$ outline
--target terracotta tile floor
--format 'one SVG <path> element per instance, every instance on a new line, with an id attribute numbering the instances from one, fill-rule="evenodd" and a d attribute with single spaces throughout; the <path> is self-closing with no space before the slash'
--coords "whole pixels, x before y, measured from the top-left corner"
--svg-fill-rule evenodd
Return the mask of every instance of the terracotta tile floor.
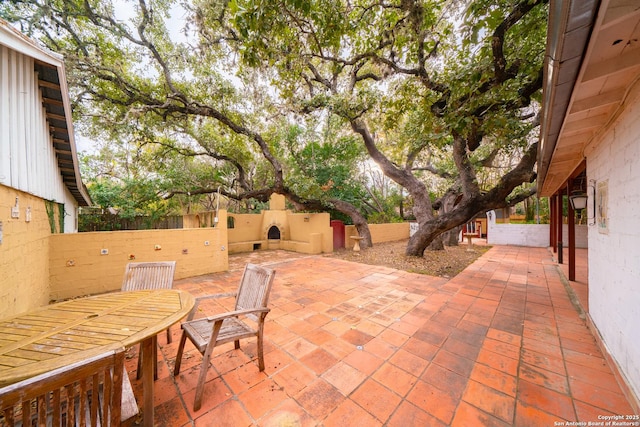
<path id="1" fill-rule="evenodd" d="M 156 426 L 312 426 L 430 426 L 544 426 L 567 421 L 598 421 L 598 415 L 633 414 L 630 407 L 590 333 L 569 298 L 548 249 L 495 246 L 458 276 L 448 280 L 318 256 L 307 256 L 279 251 L 265 251 L 230 257 L 230 272 L 178 280 L 175 286 L 198 295 L 235 290 L 245 261 L 269 264 L 277 270 L 265 331 L 265 372 L 258 372 L 255 341 L 243 342 L 241 350 L 234 350 L 232 343 L 216 349 L 205 388 L 202 409 L 193 412 L 194 391 L 201 355 L 188 345 L 181 372 L 175 379 L 172 375 L 180 328 L 173 326 L 173 343 L 166 344 L 166 334 L 160 334 L 159 377 L 155 388 Z M 142 401 L 140 381 L 135 380 L 136 357 L 126 362 L 138 399 Z M 207 305 L 207 313 L 226 309 Z"/>

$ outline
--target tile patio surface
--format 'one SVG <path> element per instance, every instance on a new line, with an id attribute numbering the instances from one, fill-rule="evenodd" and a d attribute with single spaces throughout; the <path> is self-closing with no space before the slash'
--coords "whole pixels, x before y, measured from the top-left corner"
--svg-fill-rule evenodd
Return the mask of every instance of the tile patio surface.
<path id="1" fill-rule="evenodd" d="M 176 281 L 175 287 L 200 295 L 235 290 L 245 261 L 268 264 L 277 270 L 265 330 L 265 372 L 258 372 L 255 340 L 244 341 L 240 350 L 233 350 L 233 343 L 217 348 L 209 372 L 201 410 L 193 412 L 194 390 L 202 356 L 188 343 L 181 373 L 175 379 L 172 374 L 180 333 L 178 326 L 173 326 L 173 344 L 166 344 L 166 334 L 160 334 L 159 379 L 155 384 L 156 426 L 309 426 L 313 425 L 336 426 L 553 426 L 566 421 L 599 421 L 599 415 L 629 415 L 634 413 L 583 320 L 569 298 L 551 253 L 545 248 L 495 246 L 456 277 L 449 280 L 319 256 L 303 256 L 282 251 L 255 252 L 246 257 L 230 256 L 230 271 Z M 138 399 L 141 403 L 141 383 L 135 380 L 136 357 L 126 361 Z M 207 306 L 207 315 L 225 309 Z"/>

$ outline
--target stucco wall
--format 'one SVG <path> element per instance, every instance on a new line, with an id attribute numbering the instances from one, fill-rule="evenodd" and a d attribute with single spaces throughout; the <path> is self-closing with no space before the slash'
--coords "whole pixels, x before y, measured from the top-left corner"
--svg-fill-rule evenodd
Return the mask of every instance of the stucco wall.
<path id="1" fill-rule="evenodd" d="M 50 298 L 54 300 L 84 295 L 101 293 L 120 289 L 125 268 L 128 262 L 160 261 L 173 260 L 177 261 L 175 279 L 228 270 L 228 258 L 226 230 L 214 228 L 197 229 L 151 230 L 83 233 L 52 235 L 50 239 Z M 101 255 L 103 249 L 107 250 L 108 254 Z M 131 255 L 135 255 L 135 260 L 129 260 Z"/>
<path id="2" fill-rule="evenodd" d="M 608 227 L 605 231 L 597 225 L 589 227 L 589 303 L 590 315 L 611 355 L 615 359 L 636 395 L 640 396 L 640 310 L 640 142 L 640 88 L 636 86 L 633 93 L 625 103 L 625 110 L 604 133 L 600 142 L 592 152 L 587 152 L 587 171 L 589 180 L 596 179 L 596 189 L 599 184 L 608 183 Z M 597 201 L 601 194 L 596 194 Z"/>
<path id="3" fill-rule="evenodd" d="M 259 214 L 241 214 L 229 213 L 228 216 L 233 218 L 234 228 L 228 228 L 228 239 L 230 244 L 235 243 L 248 241 L 261 240 L 261 232 L 262 216 Z"/>
<path id="4" fill-rule="evenodd" d="M 2 242 L 0 246 L 0 318 L 9 316 L 49 303 L 49 263 L 49 249 L 48 240 L 51 233 L 48 218 L 43 200 L 28 194 L 0 185 L 0 220 L 2 224 Z M 16 197 L 18 198 L 20 216 L 16 219 L 11 217 L 11 208 L 15 205 Z M 27 223 L 26 210 L 30 207 L 31 217 Z"/>
<path id="5" fill-rule="evenodd" d="M 311 214 L 303 213 L 288 213 L 287 218 L 289 225 L 291 241 L 296 241 L 313 243 L 312 248 L 309 252 L 303 251 L 306 253 L 331 253 L 333 250 L 333 230 L 330 225 L 330 215 L 327 213 L 315 213 Z"/>
<path id="6" fill-rule="evenodd" d="M 528 224 L 496 223 L 495 216 L 487 212 L 488 222 L 488 226 L 487 243 L 491 245 L 508 245 L 538 247 L 547 247 L 550 245 L 549 234 L 549 224 Z M 575 240 L 577 248 L 588 248 L 588 227 L 585 225 L 576 225 L 575 229 L 576 233 Z M 563 236 L 562 240 L 566 248 L 568 245 L 568 225 L 563 223 Z"/>
<path id="7" fill-rule="evenodd" d="M 182 215 L 182 224 L 183 228 L 195 228 L 218 227 L 216 226 L 226 227 L 226 210 L 219 210 L 217 215 L 215 211 L 207 211 L 193 214 Z"/>
<path id="8" fill-rule="evenodd" d="M 370 224 L 369 225 L 369 231 L 370 231 L 373 244 L 392 241 L 407 239 L 410 237 L 410 222 L 404 222 L 402 223 Z M 355 241 L 349 237 L 358 235 L 355 225 L 347 225 L 345 228 L 345 248 L 353 248 Z"/>
<path id="9" fill-rule="evenodd" d="M 294 213 L 284 210 L 266 210 L 259 214 L 229 214 L 228 216 L 233 218 L 234 228 L 228 230 L 228 237 L 230 248 L 230 253 L 244 252 L 253 250 L 255 244 L 261 244 L 260 249 L 272 249 L 276 248 L 312 254 L 333 252 L 333 232 L 330 226 L 330 217 L 328 213 Z M 275 225 L 281 231 L 281 242 L 269 242 L 267 234 L 270 227 Z"/>

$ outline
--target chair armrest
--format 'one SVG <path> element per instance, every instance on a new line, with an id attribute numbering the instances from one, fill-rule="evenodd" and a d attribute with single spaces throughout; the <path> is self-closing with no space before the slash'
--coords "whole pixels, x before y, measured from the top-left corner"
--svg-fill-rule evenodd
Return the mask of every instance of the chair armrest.
<path id="1" fill-rule="evenodd" d="M 198 302 L 207 299 L 215 299 L 227 297 L 233 297 L 237 296 L 237 292 L 230 292 L 228 293 L 223 293 L 213 294 L 201 296 L 195 298 L 196 302 Z"/>
<path id="2" fill-rule="evenodd" d="M 206 319 L 213 322 L 221 321 L 227 318 L 236 317 L 243 315 L 255 313 L 268 313 L 270 310 L 270 308 L 264 308 L 252 309 L 248 309 L 238 310 L 217 315 L 212 316 L 208 316 Z"/>
<path id="3" fill-rule="evenodd" d="M 195 303 L 187 317 L 187 321 L 193 320 L 198 308 L 200 302 L 204 300 L 211 299 L 218 299 L 222 298 L 235 297 L 237 294 L 237 292 L 230 292 L 228 293 L 222 293 L 206 295 L 195 298 Z"/>

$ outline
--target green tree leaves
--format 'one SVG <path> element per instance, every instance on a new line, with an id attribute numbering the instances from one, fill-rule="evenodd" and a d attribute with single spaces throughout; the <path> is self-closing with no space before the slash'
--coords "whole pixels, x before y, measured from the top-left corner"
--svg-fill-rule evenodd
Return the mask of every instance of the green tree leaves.
<path id="1" fill-rule="evenodd" d="M 124 17 L 109 0 L 13 0 L 0 6 L 0 12 L 65 56 L 75 103 L 75 114 L 82 130 L 113 145 L 113 160 L 105 154 L 104 160 L 124 164 L 128 168 L 117 185 L 97 188 L 114 198 L 116 187 L 123 185 L 138 194 L 149 194 L 126 180 L 155 179 L 156 193 L 173 200 L 214 192 L 221 185 L 226 197 L 266 201 L 271 192 L 282 192 L 301 209 L 325 209 L 338 206 L 354 218 L 364 212 L 384 212 L 388 218 L 394 214 L 385 201 L 399 191 L 381 192 L 364 173 L 364 166 L 373 163 L 410 196 L 407 205 L 421 226 L 408 247 L 409 254 L 418 255 L 444 231 L 463 223 L 484 210 L 503 206 L 525 196 L 511 192 L 523 183 L 534 179 L 538 101 L 540 97 L 546 22 L 546 0 L 393 0 L 380 2 L 361 0 L 229 0 L 192 0 L 184 3 L 185 18 L 184 39 L 172 40 L 168 18 L 178 2 L 167 0 L 118 1 L 131 5 L 130 13 Z M 436 216 L 434 202 L 444 195 L 458 204 Z M 356 219 L 360 227 L 367 227 L 363 218 Z"/>

